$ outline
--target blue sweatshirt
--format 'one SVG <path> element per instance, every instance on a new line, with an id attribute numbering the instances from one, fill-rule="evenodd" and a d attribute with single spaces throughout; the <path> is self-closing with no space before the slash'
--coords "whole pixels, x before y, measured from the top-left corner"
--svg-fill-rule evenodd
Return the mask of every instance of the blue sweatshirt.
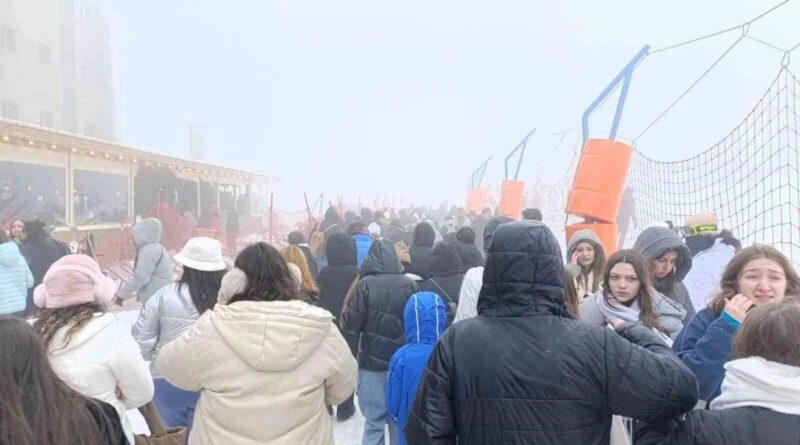
<path id="1" fill-rule="evenodd" d="M 674 350 L 685 364 L 694 372 L 699 384 L 699 399 L 710 402 L 720 395 L 721 384 L 725 374 L 724 365 L 732 359 L 732 342 L 737 329 L 722 316 L 714 316 L 707 307 L 698 313 L 687 325 L 676 339 L 673 345 Z"/>

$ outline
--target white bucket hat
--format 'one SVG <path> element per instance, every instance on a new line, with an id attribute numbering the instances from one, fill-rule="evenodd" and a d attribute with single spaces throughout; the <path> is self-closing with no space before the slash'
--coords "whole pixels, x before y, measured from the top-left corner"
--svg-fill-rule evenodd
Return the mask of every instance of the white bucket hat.
<path id="1" fill-rule="evenodd" d="M 181 252 L 174 256 L 174 260 L 178 263 L 186 267 L 200 271 L 207 272 L 212 272 L 226 270 L 228 266 L 223 259 L 221 243 L 218 240 L 206 237 L 196 237 L 189 240 L 184 247 Z"/>

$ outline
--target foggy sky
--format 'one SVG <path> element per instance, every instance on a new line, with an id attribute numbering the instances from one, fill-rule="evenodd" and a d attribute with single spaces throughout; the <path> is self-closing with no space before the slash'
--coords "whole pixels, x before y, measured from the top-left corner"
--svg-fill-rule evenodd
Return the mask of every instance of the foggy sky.
<path id="1" fill-rule="evenodd" d="M 376 194 L 402 195 L 406 202 L 436 205 L 443 200 L 462 201 L 469 174 L 489 155 L 497 155 L 486 176 L 496 186 L 503 177 L 502 159 L 531 128 L 558 132 L 574 125 L 587 105 L 645 43 L 659 48 L 747 21 L 777 2 L 761 0 L 726 0 L 654 2 L 577 0 L 567 1 L 417 1 L 395 2 L 345 1 L 143 0 L 110 0 L 104 4 L 113 28 L 123 143 L 174 155 L 188 157 L 188 125 L 208 124 L 212 162 L 281 177 L 274 189 L 278 208 L 300 209 L 304 191 L 313 197 L 325 191 L 327 200 L 341 194 L 346 201 L 372 202 Z M 696 154 L 722 138 L 743 119 L 777 74 L 783 54 L 746 39 L 702 83 L 637 142 L 642 152 L 657 159 L 676 160 Z M 648 57 L 635 73 L 620 132 L 622 139 L 635 137 L 741 34 L 736 31 L 706 41 Z M 558 136 L 536 136 L 531 142 L 519 178 L 531 184 L 541 170 L 545 183 L 561 177 L 569 161 L 577 130 L 543 166 Z M 786 49 L 800 41 L 800 2 L 794 1 L 751 27 L 750 34 Z M 608 127 L 615 101 L 609 101 L 592 121 L 597 137 Z M 792 68 L 800 66 L 798 49 Z"/>

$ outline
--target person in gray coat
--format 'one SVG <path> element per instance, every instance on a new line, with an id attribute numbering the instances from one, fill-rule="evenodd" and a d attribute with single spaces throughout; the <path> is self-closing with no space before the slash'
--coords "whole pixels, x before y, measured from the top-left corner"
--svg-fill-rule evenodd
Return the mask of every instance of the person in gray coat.
<path id="1" fill-rule="evenodd" d="M 123 285 L 119 293 L 119 298 L 124 299 L 130 298 L 133 294 L 138 292 L 138 301 L 145 304 L 151 296 L 163 287 L 173 281 L 173 271 L 170 255 L 160 243 L 162 234 L 162 225 L 160 220 L 153 218 L 146 218 L 132 227 L 133 240 L 137 250 L 137 254 L 134 267 L 135 271 L 134 277 Z"/>
<path id="2" fill-rule="evenodd" d="M 155 361 L 161 348 L 190 328 L 201 315 L 215 306 L 221 285 L 227 266 L 223 260 L 221 243 L 217 240 L 204 237 L 197 237 L 189 240 L 183 250 L 175 256 L 175 261 L 183 266 L 183 272 L 180 280 L 176 283 L 171 283 L 157 291 L 145 304 L 132 330 L 133 335 L 139 345 L 143 358 L 151 363 L 150 367 L 155 389 L 154 402 L 166 426 L 191 428 L 195 408 L 200 393 L 181 390 L 160 377 Z"/>
<path id="3" fill-rule="evenodd" d="M 639 322 L 659 334 L 669 347 L 683 328 L 683 321 L 686 316 L 686 310 L 677 303 L 662 295 L 652 287 L 646 259 L 636 250 L 620 250 L 610 257 L 603 274 L 602 289 L 581 301 L 578 309 L 580 320 L 594 325 L 603 326 L 614 323 L 615 319 L 627 322 Z"/>
<path id="4" fill-rule="evenodd" d="M 696 312 L 687 288 L 682 282 L 692 267 L 692 256 L 691 252 L 678 235 L 666 227 L 651 227 L 641 232 L 634 245 L 634 249 L 638 249 L 648 259 L 652 282 L 658 292 L 681 305 L 686 311 L 686 317 L 683 321 L 685 325 L 693 318 Z"/>

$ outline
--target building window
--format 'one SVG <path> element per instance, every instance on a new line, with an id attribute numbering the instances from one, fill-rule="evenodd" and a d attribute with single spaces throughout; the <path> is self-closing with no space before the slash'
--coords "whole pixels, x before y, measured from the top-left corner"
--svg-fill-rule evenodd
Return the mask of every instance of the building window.
<path id="1" fill-rule="evenodd" d="M 6 101 L 2 101 L 2 114 L 3 118 L 13 120 L 19 120 L 19 114 L 18 105 L 15 103 Z"/>
<path id="2" fill-rule="evenodd" d="M 90 6 L 85 5 L 81 5 L 80 8 L 80 16 L 81 20 L 85 21 L 88 20 L 90 14 L 89 7 Z"/>
<path id="3" fill-rule="evenodd" d="M 95 135 L 95 129 L 93 124 L 91 123 L 86 123 L 84 126 L 84 135 L 90 137 L 94 137 Z"/>
<path id="4" fill-rule="evenodd" d="M 16 48 L 16 36 L 14 31 L 6 27 L 0 26 L 0 47 L 9 51 L 14 51 Z"/>
<path id="5" fill-rule="evenodd" d="M 53 128 L 54 126 L 53 115 L 51 112 L 47 111 L 42 111 L 40 115 L 40 126 L 44 127 Z"/>
<path id="6" fill-rule="evenodd" d="M 50 46 L 46 44 L 42 43 L 39 46 L 39 61 L 44 64 L 49 65 L 52 63 L 52 52 Z"/>

